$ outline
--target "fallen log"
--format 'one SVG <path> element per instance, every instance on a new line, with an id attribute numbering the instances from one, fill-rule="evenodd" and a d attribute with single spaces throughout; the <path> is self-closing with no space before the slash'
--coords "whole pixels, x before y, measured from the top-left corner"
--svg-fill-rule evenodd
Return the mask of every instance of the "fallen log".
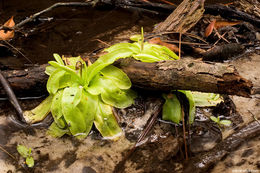
<path id="1" fill-rule="evenodd" d="M 226 64 L 197 61 L 190 59 L 184 59 L 176 61 L 164 61 L 153 63 L 146 63 L 137 61 L 130 58 L 117 61 L 115 65 L 123 70 L 130 78 L 134 86 L 145 89 L 167 91 L 178 89 L 209 92 L 250 97 L 252 86 L 252 82 L 247 80 L 240 76 L 234 67 Z M 44 72 L 46 66 L 46 65 L 37 66 L 23 70 L 10 70 L 1 73 L 6 77 L 17 96 L 33 96 L 46 93 L 46 84 L 48 76 Z M 0 86 L 0 95 L 4 94 L 3 88 Z"/>
<path id="2" fill-rule="evenodd" d="M 205 62 L 197 61 L 189 59 L 184 59 L 177 61 L 163 61 L 155 63 L 145 63 L 126 59 L 121 62 L 118 66 L 128 75 L 134 85 L 140 88 L 148 89 L 165 90 L 163 91 L 178 89 L 217 93 L 243 96 L 247 97 L 251 94 L 252 83 L 240 76 L 234 67 L 226 64 Z"/>
<path id="3" fill-rule="evenodd" d="M 21 70 L 12 70 L 2 71 L 3 76 L 7 79 L 16 96 L 20 97 L 29 96 L 31 97 L 36 96 L 41 96 L 45 94 L 47 94 L 46 85 L 49 76 L 44 73 L 47 64 L 43 65 L 31 67 L 27 69 Z M 4 91 L 2 86 L 0 86 L 0 96 L 4 96 L 5 95 L 5 91 Z"/>

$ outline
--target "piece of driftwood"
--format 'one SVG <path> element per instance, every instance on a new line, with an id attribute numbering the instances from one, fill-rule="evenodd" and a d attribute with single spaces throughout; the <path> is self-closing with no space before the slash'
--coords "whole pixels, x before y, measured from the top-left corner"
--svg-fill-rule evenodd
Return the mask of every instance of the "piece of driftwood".
<path id="1" fill-rule="evenodd" d="M 189 59 L 184 59 L 176 61 L 165 61 L 154 63 L 147 63 L 136 61 L 130 58 L 118 61 L 115 65 L 122 69 L 130 78 L 134 86 L 145 89 L 152 90 L 157 90 L 168 91 L 176 89 L 190 90 L 197 91 L 219 93 L 243 96 L 248 97 L 251 93 L 252 83 L 240 76 L 234 67 L 230 65 L 197 61 Z M 48 76 L 44 72 L 46 65 L 37 66 L 23 70 L 12 70 L 3 72 L 3 75 L 6 77 L 17 96 L 33 96 L 46 93 L 46 84 Z M 0 95 L 4 94 L 3 88 L 0 87 Z"/>
<path id="2" fill-rule="evenodd" d="M 204 10 L 204 0 L 184 0 L 167 18 L 164 22 L 160 23 L 153 31 L 159 33 L 157 32 L 171 31 L 184 33 L 195 25 L 201 18 L 203 14 Z"/>
<path id="3" fill-rule="evenodd" d="M 209 168 L 213 166 L 215 163 L 219 161 L 232 151 L 233 151 L 242 144 L 252 138 L 256 137 L 260 135 L 260 124 L 258 121 L 254 121 L 249 124 L 228 137 L 224 140 L 218 144 L 211 150 L 207 152 L 200 155 L 198 155 L 188 161 L 187 162 L 184 166 L 184 173 L 191 173 L 189 172 L 198 173 L 207 172 Z"/>

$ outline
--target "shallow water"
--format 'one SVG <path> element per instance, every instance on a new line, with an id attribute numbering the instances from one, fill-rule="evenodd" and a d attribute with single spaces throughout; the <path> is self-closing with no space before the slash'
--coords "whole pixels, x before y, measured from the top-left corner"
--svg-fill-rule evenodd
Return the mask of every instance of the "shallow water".
<path id="1" fill-rule="evenodd" d="M 26 36 L 22 33 L 16 33 L 16 36 L 10 43 L 19 50 L 27 57 L 35 63 L 44 64 L 49 60 L 53 59 L 52 54 L 57 53 L 67 55 L 77 56 L 84 53 L 89 53 L 107 45 L 100 43 L 103 42 L 110 42 L 118 34 L 127 29 L 134 27 L 139 31 L 142 25 L 146 31 L 150 31 L 154 24 L 159 22 L 158 18 L 140 14 L 132 11 L 128 11 L 120 9 L 96 9 L 85 7 L 78 8 L 70 7 L 59 7 L 41 16 L 39 19 L 32 23 L 25 25 L 23 32 L 26 32 Z M 31 0 L 25 2 L 21 0 L 19 1 L 1 1 L 0 23 L 4 22 L 13 15 L 16 23 L 17 23 L 29 16 L 49 6 L 57 1 L 52 0 L 46 1 L 37 1 Z M 13 68 L 23 66 L 23 63 L 28 63 L 25 58 L 15 51 L 15 54 L 2 51 L 0 61 L 0 65 L 6 66 Z"/>
<path id="2" fill-rule="evenodd" d="M 118 112 L 127 123 L 121 124 L 125 131 L 125 135 L 116 142 L 101 140 L 101 137 L 94 130 L 88 138 L 83 141 L 78 141 L 71 137 L 65 137 L 58 139 L 46 136 L 46 128 L 28 129 L 24 130 L 13 125 L 8 117 L 15 114 L 8 102 L 0 101 L 0 144 L 9 152 L 19 159 L 19 156 L 15 149 L 17 144 L 22 144 L 32 148 L 34 158 L 36 159 L 35 172 L 113 172 L 115 167 L 125 156 L 127 152 L 134 144 L 151 113 L 149 107 L 153 102 L 148 99 L 141 99 L 139 103 L 133 107 L 129 108 L 128 112 Z M 41 20 L 26 26 L 25 31 L 30 31 L 25 38 L 21 33 L 17 33 L 17 36 L 11 43 L 28 57 L 36 63 L 43 64 L 52 58 L 52 54 L 55 52 L 62 54 L 76 56 L 83 53 L 89 53 L 107 45 L 96 40 L 98 39 L 104 42 L 111 44 L 116 42 L 125 41 L 131 34 L 139 32 L 141 26 L 145 26 L 145 31 L 151 31 L 154 25 L 163 19 L 152 16 L 119 9 L 112 10 L 83 8 L 61 8 L 41 16 Z M 176 153 L 178 150 L 178 142 L 174 134 L 175 129 L 170 124 L 159 123 L 156 124 L 153 131 L 149 135 L 146 140 L 147 144 L 138 148 L 134 156 L 126 162 L 124 168 L 126 172 L 151 172 L 155 170 L 158 172 L 182 172 L 181 153 Z M 259 137 L 251 141 L 246 143 L 237 151 L 233 152 L 216 166 L 211 172 L 215 173 L 222 172 L 231 172 L 235 169 L 248 169 L 255 170 L 259 169 Z M 3 10 L 0 13 L 0 22 L 2 23 L 7 20 L 10 16 L 14 15 L 17 22 L 34 13 L 49 6 L 58 1 L 54 0 L 42 1 L 36 1 L 32 0 L 24 2 L 23 0 L 4 0 L 0 2 L 0 6 Z M 235 104 L 239 113 L 242 117 L 244 123 L 238 122 L 238 126 L 246 124 L 253 120 L 252 113 L 258 118 L 260 118 L 260 102 L 259 97 L 250 99 L 232 96 L 231 98 Z M 204 124 L 197 127 L 195 131 L 201 136 L 193 138 L 194 143 L 192 156 L 197 153 L 211 149 L 221 138 L 216 130 L 208 131 Z M 255 55 L 249 57 L 243 57 L 230 63 L 238 67 L 238 71 L 254 82 L 255 85 L 260 86 L 259 71 L 259 55 Z M 26 61 L 17 51 L 16 53 L 4 54 L 0 58 L 0 67 L 19 68 L 23 67 Z M 5 172 L 9 171 L 18 172 L 22 170 L 15 161 L 11 159 L 8 155 L 0 151 L 0 172 Z M 22 106 L 25 108 L 32 108 L 38 103 L 35 101 L 24 101 Z M 224 138 L 234 132 L 235 127 L 224 130 L 222 136 Z M 53 17 L 53 20 L 47 22 L 48 17 Z M 200 145 L 204 142 L 208 146 Z M 18 161 L 22 164 L 22 158 Z M 143 105 L 148 104 L 148 107 Z"/>

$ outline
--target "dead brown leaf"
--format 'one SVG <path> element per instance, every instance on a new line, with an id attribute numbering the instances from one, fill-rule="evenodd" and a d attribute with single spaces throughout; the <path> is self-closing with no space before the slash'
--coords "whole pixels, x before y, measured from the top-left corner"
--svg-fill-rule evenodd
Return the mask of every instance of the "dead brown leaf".
<path id="1" fill-rule="evenodd" d="M 212 32 L 214 28 L 215 22 L 216 24 L 216 19 L 214 19 L 207 27 L 205 30 L 205 35 L 204 33 L 205 37 L 208 37 Z"/>
<path id="2" fill-rule="evenodd" d="M 238 21 L 216 21 L 214 27 L 217 29 L 227 26 L 233 26 L 238 24 L 242 22 Z"/>
<path id="3" fill-rule="evenodd" d="M 0 40 L 8 40 L 14 37 L 14 32 L 13 30 L 11 31 L 0 30 Z M 8 27 L 14 27 L 15 25 L 15 23 L 13 19 L 13 15 L 9 20 L 5 22 L 3 26 Z"/>
<path id="4" fill-rule="evenodd" d="M 216 19 L 215 19 L 213 20 L 212 20 L 210 24 L 209 24 L 205 30 L 205 37 L 207 37 L 213 32 L 214 28 L 217 29 L 227 26 L 233 26 L 238 24 L 242 22 L 238 21 L 216 21 Z"/>

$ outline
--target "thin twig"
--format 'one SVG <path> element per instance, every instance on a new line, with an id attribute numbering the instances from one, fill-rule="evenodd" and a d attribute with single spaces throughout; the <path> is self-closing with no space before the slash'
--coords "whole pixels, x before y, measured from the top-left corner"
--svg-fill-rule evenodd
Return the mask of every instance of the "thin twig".
<path id="1" fill-rule="evenodd" d="M 13 91 L 8 82 L 2 74 L 0 70 L 0 81 L 8 97 L 10 102 L 11 102 L 18 114 L 18 119 L 22 121 L 22 122 L 26 122 L 23 116 L 23 111 Z"/>
<path id="2" fill-rule="evenodd" d="M 59 7 L 76 6 L 90 6 L 94 4 L 94 2 L 90 1 L 92 2 L 75 2 L 61 3 L 63 2 L 56 3 L 49 7 L 39 12 L 34 14 L 17 24 L 13 27 L 9 29 L 15 30 L 19 28 L 25 24 L 32 21 L 41 15 L 54 9 L 55 8 Z M 6 27 L 2 26 L 0 26 L 0 30 L 4 29 L 8 29 Z"/>
<path id="3" fill-rule="evenodd" d="M 144 37 L 147 39 L 152 38 L 156 36 L 166 35 L 171 34 L 181 34 L 178 32 L 168 31 L 164 31 L 162 32 L 156 33 L 152 33 L 147 36 Z M 194 34 L 189 33 L 185 32 L 187 33 L 182 33 L 182 35 L 183 35 L 194 38 L 203 42 L 207 45 L 209 45 L 207 41 L 206 41 L 202 38 Z"/>
<path id="4" fill-rule="evenodd" d="M 157 1 L 161 1 L 167 4 L 177 7 L 177 5 L 169 1 L 165 0 L 159 0 Z"/>
<path id="5" fill-rule="evenodd" d="M 182 150 L 181 147 L 183 145 L 180 144 L 179 135 L 178 128 L 176 124 L 174 124 L 176 135 L 177 136 L 175 136 L 178 142 L 179 151 L 180 151 L 182 159 L 184 159 L 184 155 Z"/>
<path id="6" fill-rule="evenodd" d="M 6 150 L 4 149 L 2 145 L 0 145 L 0 149 L 14 160 L 17 162 L 19 161 L 14 157 L 16 156 L 14 156 Z"/>
<path id="7" fill-rule="evenodd" d="M 66 3 L 60 2 L 58 3 L 56 3 L 49 7 L 39 12 L 32 15 L 28 18 L 27 18 L 16 25 L 15 28 L 18 28 L 22 26 L 27 23 L 32 21 L 41 15 L 54 9 L 55 8 L 60 7 L 77 6 L 89 6 L 94 4 L 91 2 L 70 2 Z"/>
<path id="8" fill-rule="evenodd" d="M 1 40 L 3 41 L 8 45 L 19 53 L 28 61 L 32 64 L 35 64 L 33 62 L 20 51 L 12 45 L 7 41 L 5 40 Z M 0 36 L 0 38 L 1 38 L 1 37 Z"/>
<path id="9" fill-rule="evenodd" d="M 208 44 L 200 43 L 187 42 L 183 42 L 183 41 L 180 43 L 187 45 L 195 45 L 204 46 L 208 46 Z M 163 42 L 172 43 L 179 43 L 180 41 L 175 40 L 177 41 L 173 40 L 162 40 Z"/>
<path id="10" fill-rule="evenodd" d="M 223 37 L 224 37 L 227 32 L 226 32 L 213 44 L 213 48 L 222 38 Z"/>
<path id="11" fill-rule="evenodd" d="M 221 35 L 219 33 L 215 27 L 213 28 L 217 36 L 222 39 L 228 43 L 231 43 Z"/>
<path id="12" fill-rule="evenodd" d="M 109 47 L 110 45 L 111 47 L 111 45 L 99 39 L 93 39 Z"/>

